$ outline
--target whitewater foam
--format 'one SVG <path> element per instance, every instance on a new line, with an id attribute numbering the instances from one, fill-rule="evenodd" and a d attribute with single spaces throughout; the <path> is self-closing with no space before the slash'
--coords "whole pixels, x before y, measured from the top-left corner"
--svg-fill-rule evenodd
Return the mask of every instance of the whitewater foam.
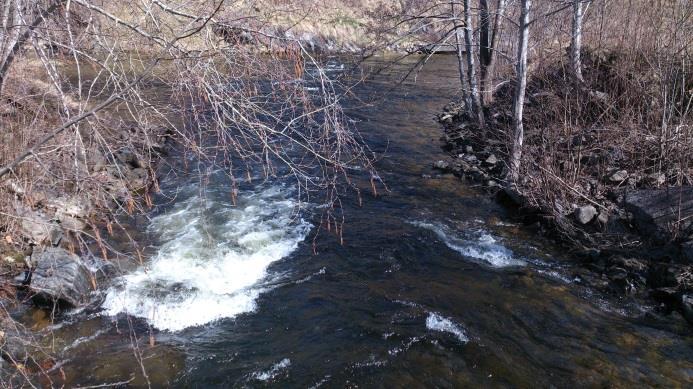
<path id="1" fill-rule="evenodd" d="M 285 358 L 280 361 L 272 366 L 269 370 L 266 371 L 253 373 L 252 377 L 257 380 L 264 381 L 268 381 L 273 379 L 279 375 L 283 371 L 290 367 L 291 363 L 290 359 Z"/>
<path id="2" fill-rule="evenodd" d="M 514 257 L 512 251 L 501 244 L 492 236 L 482 230 L 472 230 L 468 232 L 468 236 L 462 236 L 441 223 L 434 223 L 415 221 L 410 224 L 433 231 L 448 247 L 467 257 L 473 258 L 484 262 L 494 267 L 525 266 L 525 262 Z"/>
<path id="3" fill-rule="evenodd" d="M 457 324 L 450 319 L 442 316 L 436 313 L 430 313 L 426 320 L 426 327 L 430 330 L 449 333 L 455 336 L 460 342 L 465 343 L 469 341 L 469 339 L 466 335 L 462 327 Z"/>
<path id="4" fill-rule="evenodd" d="M 267 270 L 270 264 L 289 255 L 307 235 L 312 227 L 307 221 L 295 218 L 295 203 L 284 198 L 279 187 L 272 187 L 243 197 L 236 207 L 211 199 L 194 196 L 176 205 L 174 209 L 153 219 L 149 227 L 163 242 L 157 253 L 146 266 L 120 278 L 115 286 L 108 290 L 103 306 L 108 316 L 124 313 L 145 319 L 159 330 L 178 331 L 189 327 L 202 325 L 224 318 L 231 318 L 256 309 L 256 300 L 267 287 L 260 282 L 268 278 Z"/>

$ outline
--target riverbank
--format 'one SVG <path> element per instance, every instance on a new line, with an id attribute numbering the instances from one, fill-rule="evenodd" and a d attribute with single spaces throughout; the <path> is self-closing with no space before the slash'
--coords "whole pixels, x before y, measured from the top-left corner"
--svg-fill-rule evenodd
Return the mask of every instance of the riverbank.
<path id="1" fill-rule="evenodd" d="M 614 90 L 599 88 L 596 80 L 607 76 L 611 69 L 594 61 L 585 70 L 587 85 L 581 90 L 547 74 L 561 74 L 560 65 L 530 80 L 526 108 L 525 144 L 521 180 L 511 188 L 506 180 L 512 106 L 511 87 L 501 89 L 487 112 L 487 126 L 481 129 L 465 115 L 459 103 L 450 103 L 438 118 L 444 127 L 443 144 L 451 159 L 435 162 L 435 167 L 481 185 L 516 212 L 524 224 L 554 239 L 580 258 L 579 269 L 573 275 L 578 282 L 605 293 L 638 297 L 655 307 L 655 314 L 680 314 L 693 324 L 693 187 L 690 179 L 693 169 L 686 155 L 692 139 L 687 139 L 686 124 L 679 126 L 678 141 L 667 145 L 667 153 L 662 155 L 661 141 L 643 128 L 636 138 L 616 113 L 607 121 L 599 112 L 614 99 Z M 583 117 L 568 128 L 552 114 L 563 109 L 558 102 L 576 98 Z M 589 119 L 590 114 L 600 119 Z"/>

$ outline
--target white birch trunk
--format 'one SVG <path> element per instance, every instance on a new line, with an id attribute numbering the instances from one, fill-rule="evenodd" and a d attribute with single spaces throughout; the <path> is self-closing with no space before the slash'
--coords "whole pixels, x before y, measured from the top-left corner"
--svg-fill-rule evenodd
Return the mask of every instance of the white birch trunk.
<path id="1" fill-rule="evenodd" d="M 464 35 L 466 51 L 467 69 L 467 76 L 470 89 L 470 96 L 472 104 L 472 111 L 476 118 L 480 127 L 484 128 L 484 119 L 483 110 L 481 105 L 480 94 L 478 85 L 475 61 L 476 46 L 474 43 L 474 36 L 471 13 L 471 9 L 469 4 L 469 0 L 464 0 L 464 12 L 465 24 Z"/>
<path id="2" fill-rule="evenodd" d="M 584 14 L 584 0 L 574 0 L 573 5 L 572 33 L 570 51 L 570 59 L 572 71 L 574 76 L 578 81 L 582 82 L 584 81 L 581 69 L 582 27 Z"/>
<path id="3" fill-rule="evenodd" d="M 523 110 L 527 80 L 528 38 L 529 40 L 529 16 L 531 5 L 531 0 L 521 0 L 520 28 L 516 71 L 517 75 L 517 84 L 514 97 L 514 104 L 513 123 L 514 131 L 509 173 L 511 183 L 514 184 L 518 181 L 522 155 L 523 141 L 524 136 L 523 131 Z"/>

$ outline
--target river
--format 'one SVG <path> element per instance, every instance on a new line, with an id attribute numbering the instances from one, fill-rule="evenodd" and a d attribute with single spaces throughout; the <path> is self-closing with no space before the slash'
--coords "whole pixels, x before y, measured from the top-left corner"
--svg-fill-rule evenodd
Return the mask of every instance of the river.
<path id="1" fill-rule="evenodd" d="M 383 72 L 355 88 L 357 95 L 366 97 L 389 91 L 385 98 L 368 105 L 352 103 L 347 112 L 371 148 L 382 156 L 376 166 L 389 191 L 364 196 L 364 202 L 345 198 L 344 244 L 328 232 L 314 235 L 320 212 L 308 209 L 297 213 L 293 187 L 284 181 L 244 183 L 235 206 L 229 201 L 227 181 L 213 178 L 202 192 L 197 179 L 162 181 L 163 192 L 178 191 L 173 203 L 161 197 L 150 218 L 134 223 L 151 241 L 144 267 L 135 264 L 104 291 L 104 302 L 99 310 L 64 314 L 59 323 L 42 325 L 49 342 L 57 352 L 68 387 L 123 382 L 122 387 L 390 387 L 576 387 L 648 385 L 685 388 L 693 379 L 693 338 L 689 327 L 649 320 L 638 305 L 617 296 L 604 296 L 583 287 L 574 279 L 572 257 L 513 221 L 512 216 L 486 193 L 452 176 L 436 176 L 430 164 L 445 157 L 439 139 L 441 130 L 434 117 L 455 94 L 458 79 L 452 57 L 435 55 L 415 78 L 393 87 L 411 66 L 412 59 Z M 24 320 L 32 324 L 38 313 L 29 311 Z"/>

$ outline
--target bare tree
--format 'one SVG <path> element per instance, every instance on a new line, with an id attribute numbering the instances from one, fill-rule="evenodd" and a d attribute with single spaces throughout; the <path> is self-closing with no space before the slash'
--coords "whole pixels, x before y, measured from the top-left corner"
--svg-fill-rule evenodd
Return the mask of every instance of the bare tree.
<path id="1" fill-rule="evenodd" d="M 22 49 L 26 42 L 30 39 L 32 32 L 48 18 L 52 14 L 58 11 L 65 0 L 60 0 L 50 1 L 45 5 L 40 2 L 27 1 L 23 0 L 1 0 L 0 5 L 2 12 L 2 28 L 0 31 L 0 96 L 2 92 L 7 73 L 16 56 Z"/>
<path id="2" fill-rule="evenodd" d="M 469 81 L 465 64 L 466 58 L 465 52 L 463 48 L 464 34 L 457 24 L 459 20 L 459 16 L 456 10 L 455 2 L 450 2 L 452 21 L 453 19 L 453 32 L 455 40 L 455 44 L 457 60 L 461 86 L 462 98 L 465 104 L 465 108 L 471 117 L 473 114 L 473 105 L 472 96 L 470 92 Z"/>
<path id="3" fill-rule="evenodd" d="M 494 90 L 493 79 L 497 55 L 497 50 L 498 36 L 500 33 L 501 25 L 507 3 L 507 0 L 497 0 L 495 11 L 493 18 L 493 24 L 491 27 L 491 15 L 488 4 L 488 0 L 480 0 L 480 54 L 481 102 L 483 106 L 487 106 L 493 102 L 493 96 Z"/>
<path id="4" fill-rule="evenodd" d="M 525 94 L 527 79 L 528 42 L 529 38 L 529 18 L 531 6 L 531 0 L 521 0 L 521 11 L 519 23 L 519 31 L 517 55 L 516 74 L 517 82 L 513 102 L 513 136 L 512 149 L 510 159 L 510 164 L 509 177 L 512 184 L 518 181 L 521 163 L 524 133 L 523 126 L 523 114 Z"/>

